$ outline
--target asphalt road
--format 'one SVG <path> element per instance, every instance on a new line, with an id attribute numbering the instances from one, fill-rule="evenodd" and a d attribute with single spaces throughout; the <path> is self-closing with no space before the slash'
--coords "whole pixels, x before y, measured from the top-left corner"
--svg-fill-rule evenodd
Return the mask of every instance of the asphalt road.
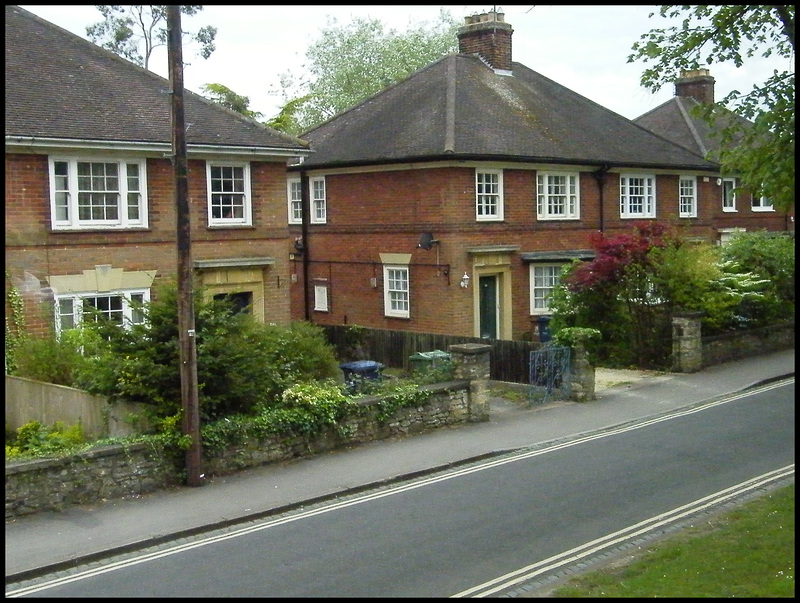
<path id="1" fill-rule="evenodd" d="M 749 495 L 781 479 L 793 478 L 794 450 L 794 379 L 677 410 L 665 415 L 515 451 L 499 457 L 208 534 L 157 547 L 36 580 L 16 588 L 7 586 L 6 596 L 89 597 L 429 597 L 497 596 L 552 576 L 577 563 L 588 563 L 650 533 L 661 532 L 709 509 Z"/>

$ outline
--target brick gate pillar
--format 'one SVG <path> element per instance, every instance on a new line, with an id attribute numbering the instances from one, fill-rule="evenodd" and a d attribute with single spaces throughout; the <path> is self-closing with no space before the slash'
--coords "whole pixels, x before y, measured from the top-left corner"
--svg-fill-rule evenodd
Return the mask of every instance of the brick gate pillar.
<path id="1" fill-rule="evenodd" d="M 454 365 L 454 378 L 467 380 L 470 382 L 469 389 L 469 421 L 473 422 L 490 420 L 490 361 L 491 346 L 486 344 L 467 343 L 450 345 L 448 349 L 451 355 L 451 360 Z"/>

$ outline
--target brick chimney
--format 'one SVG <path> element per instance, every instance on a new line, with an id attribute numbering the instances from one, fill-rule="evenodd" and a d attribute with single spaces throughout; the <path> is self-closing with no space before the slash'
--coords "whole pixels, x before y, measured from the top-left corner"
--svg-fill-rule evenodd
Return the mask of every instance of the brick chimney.
<path id="1" fill-rule="evenodd" d="M 715 103 L 714 94 L 715 79 L 710 74 L 709 69 L 698 69 L 689 71 L 681 71 L 681 77 L 675 83 L 675 95 L 681 97 L 689 97 L 694 99 L 701 104 L 711 104 Z"/>
<path id="2" fill-rule="evenodd" d="M 511 72 L 512 66 L 512 26 L 504 21 L 504 13 L 490 11 L 485 13 L 466 17 L 465 24 L 458 30 L 459 52 L 465 54 L 479 54 L 492 68 Z"/>

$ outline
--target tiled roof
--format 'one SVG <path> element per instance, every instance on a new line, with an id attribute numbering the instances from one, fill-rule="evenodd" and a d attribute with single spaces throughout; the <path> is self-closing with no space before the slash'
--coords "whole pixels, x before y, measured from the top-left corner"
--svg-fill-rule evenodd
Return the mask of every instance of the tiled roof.
<path id="1" fill-rule="evenodd" d="M 6 6 L 5 137 L 57 139 L 110 142 L 172 143 L 170 82 L 82 38 L 48 22 L 16 6 Z M 304 141 L 275 131 L 215 104 L 187 90 L 184 94 L 184 110 L 187 127 L 186 142 L 189 149 L 194 145 L 242 147 L 263 153 L 272 151 L 281 155 L 289 155 L 296 151 L 305 155 L 307 146 Z"/>
<path id="2" fill-rule="evenodd" d="M 721 141 L 719 137 L 712 135 L 714 131 L 704 119 L 692 116 L 692 110 L 700 104 L 691 97 L 676 96 L 661 105 L 635 119 L 635 123 L 653 132 L 662 136 L 687 149 L 704 156 L 711 152 L 712 158 L 719 149 Z M 740 116 L 720 108 L 725 118 L 735 120 L 740 123 L 746 128 L 754 125 Z"/>
<path id="3" fill-rule="evenodd" d="M 316 152 L 304 162 L 305 167 L 358 165 L 395 162 L 464 159 L 592 165 L 617 167 L 672 168 L 716 171 L 716 166 L 697 153 L 685 149 L 518 63 L 513 63 L 512 75 L 497 73 L 475 55 L 455 54 L 443 58 L 302 135 Z"/>

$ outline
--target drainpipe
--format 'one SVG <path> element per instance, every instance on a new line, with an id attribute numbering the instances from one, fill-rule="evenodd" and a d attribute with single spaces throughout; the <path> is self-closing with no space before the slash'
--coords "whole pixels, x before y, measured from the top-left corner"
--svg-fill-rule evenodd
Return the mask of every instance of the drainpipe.
<path id="1" fill-rule="evenodd" d="M 310 293 L 309 275 L 310 253 L 309 239 L 308 236 L 309 232 L 308 227 L 310 220 L 310 193 L 308 188 L 309 184 L 308 176 L 306 170 L 301 170 L 301 209 L 302 217 L 301 236 L 302 246 L 301 250 L 302 258 L 303 286 L 304 312 L 305 320 L 310 322 L 311 320 L 309 297 Z"/>
<path id="2" fill-rule="evenodd" d="M 604 186 L 606 179 L 606 175 L 611 168 L 611 166 L 607 164 L 603 164 L 595 171 L 592 174 L 598 184 L 599 196 L 599 230 L 602 234 L 604 231 Z"/>

